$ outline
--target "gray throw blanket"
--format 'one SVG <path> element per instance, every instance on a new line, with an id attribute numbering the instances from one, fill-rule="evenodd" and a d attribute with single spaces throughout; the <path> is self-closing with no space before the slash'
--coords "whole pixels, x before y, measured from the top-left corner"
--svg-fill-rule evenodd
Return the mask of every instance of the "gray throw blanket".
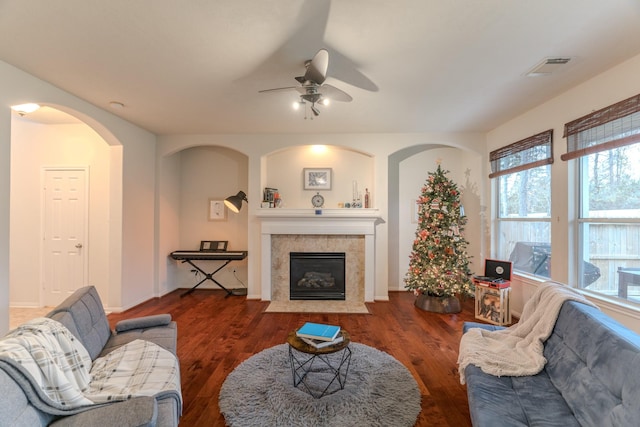
<path id="1" fill-rule="evenodd" d="M 30 402 L 41 411 L 55 415 L 70 415 L 104 403 L 124 400 L 137 396 L 156 396 L 172 394 L 181 402 L 178 360 L 172 353 L 148 341 L 135 340 L 92 362 L 87 350 L 63 324 L 48 318 L 38 318 L 24 324 L 12 331 L 0 341 L 0 365 L 22 388 Z"/>

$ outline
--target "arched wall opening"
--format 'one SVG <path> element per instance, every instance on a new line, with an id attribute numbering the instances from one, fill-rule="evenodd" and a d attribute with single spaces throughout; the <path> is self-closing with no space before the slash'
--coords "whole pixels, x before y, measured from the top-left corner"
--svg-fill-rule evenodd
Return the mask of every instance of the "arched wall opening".
<path id="1" fill-rule="evenodd" d="M 354 190 L 363 198 L 367 189 L 371 195 L 372 207 L 374 207 L 375 160 L 373 155 L 346 147 L 331 145 L 304 145 L 302 146 L 289 147 L 269 153 L 263 156 L 261 182 L 263 187 L 276 188 L 283 201 L 281 207 L 294 209 L 305 208 L 312 208 L 311 198 L 318 192 L 324 197 L 324 208 L 337 208 L 347 203 L 353 202 Z M 304 188 L 304 170 L 309 168 L 331 169 L 331 189 L 312 190 Z"/>
<path id="2" fill-rule="evenodd" d="M 113 250 L 122 246 L 122 225 L 121 210 L 122 188 L 122 147 L 113 135 L 93 119 L 88 120 L 92 125 L 80 119 L 86 116 L 63 107 L 50 105 L 42 108 L 44 116 L 34 117 L 12 114 L 11 127 L 10 250 L 10 306 L 36 307 L 53 304 L 50 299 L 45 298 L 43 283 L 44 254 L 42 248 L 44 224 L 43 197 L 43 179 L 45 171 L 55 169 L 83 169 L 87 179 L 86 224 L 85 241 L 81 242 L 85 253 L 85 284 L 94 285 L 107 302 L 109 295 L 120 294 L 121 280 L 121 253 Z"/>
<path id="3" fill-rule="evenodd" d="M 227 251 L 247 250 L 248 238 L 248 209 L 245 205 L 237 215 L 225 207 L 221 218 L 217 216 L 210 218 L 210 201 L 219 202 L 239 191 L 248 192 L 248 158 L 245 154 L 227 147 L 212 145 L 196 145 L 173 152 L 159 158 L 158 196 L 157 198 L 158 222 L 157 237 L 158 235 L 159 294 L 164 294 L 178 288 L 190 288 L 204 278 L 199 274 L 195 274 L 189 265 L 174 260 L 168 255 L 175 250 L 199 250 L 201 241 L 228 241 Z M 216 274 L 215 278 L 228 288 L 246 288 L 248 281 L 247 259 L 240 261 L 235 261 Z M 212 281 L 205 281 L 198 289 L 219 289 Z M 204 261 L 209 264 L 218 261 Z"/>
<path id="4" fill-rule="evenodd" d="M 389 156 L 388 190 L 389 204 L 389 235 L 388 239 L 389 249 L 389 291 L 404 290 L 404 279 L 408 266 L 417 224 L 415 204 L 429 173 L 436 170 L 438 163 L 449 172 L 447 176 L 455 182 L 461 192 L 461 199 L 468 221 L 465 231 L 465 238 L 469 242 L 468 251 L 471 256 L 471 269 L 478 271 L 476 266 L 482 263 L 481 257 L 484 252 L 482 232 L 485 226 L 485 220 L 481 209 L 482 191 L 482 156 L 476 152 L 441 144 L 426 144 L 408 147 Z"/>

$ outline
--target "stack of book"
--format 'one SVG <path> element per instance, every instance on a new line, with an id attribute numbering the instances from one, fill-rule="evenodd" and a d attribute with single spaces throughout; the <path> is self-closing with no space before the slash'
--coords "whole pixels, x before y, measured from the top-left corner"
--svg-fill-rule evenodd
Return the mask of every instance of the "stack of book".
<path id="1" fill-rule="evenodd" d="M 343 341 L 343 337 L 339 326 L 307 322 L 295 332 L 297 336 L 306 343 L 318 349 L 337 344 Z"/>

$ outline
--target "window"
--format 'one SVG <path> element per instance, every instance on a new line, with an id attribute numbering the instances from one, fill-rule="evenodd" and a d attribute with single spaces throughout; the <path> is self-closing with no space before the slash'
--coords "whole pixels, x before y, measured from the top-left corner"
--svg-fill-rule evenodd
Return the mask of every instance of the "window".
<path id="1" fill-rule="evenodd" d="M 578 229 L 578 268 L 578 287 L 609 296 L 617 297 L 640 304 L 640 191 L 640 99 L 638 95 L 573 121 L 564 126 L 568 145 L 568 153 L 562 156 L 563 160 L 578 159 L 579 208 Z"/>
<path id="2" fill-rule="evenodd" d="M 549 278 L 550 260 L 550 234 L 551 214 L 550 210 L 551 170 L 550 165 L 553 161 L 552 146 L 552 129 L 490 152 L 491 167 L 492 171 L 489 178 L 496 178 L 497 210 L 496 226 L 497 234 L 495 245 L 497 258 L 512 261 L 514 270 L 520 272 Z"/>

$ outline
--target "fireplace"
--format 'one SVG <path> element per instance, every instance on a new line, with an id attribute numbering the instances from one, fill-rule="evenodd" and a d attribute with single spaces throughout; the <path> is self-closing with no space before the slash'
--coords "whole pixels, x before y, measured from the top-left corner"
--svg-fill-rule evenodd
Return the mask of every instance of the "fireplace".
<path id="1" fill-rule="evenodd" d="M 290 252 L 290 300 L 345 300 L 345 252 Z"/>
<path id="2" fill-rule="evenodd" d="M 345 271 L 345 302 L 357 304 L 375 301 L 376 247 L 376 224 L 382 219 L 376 209 L 323 209 L 321 215 L 316 215 L 312 209 L 282 209 L 257 209 L 257 215 L 261 224 L 261 258 L 260 267 L 261 298 L 265 301 L 291 302 L 297 304 L 305 301 L 290 301 L 290 276 L 289 252 L 347 252 Z M 323 304 L 322 300 L 306 302 Z M 332 301 L 333 305 L 341 301 Z"/>

